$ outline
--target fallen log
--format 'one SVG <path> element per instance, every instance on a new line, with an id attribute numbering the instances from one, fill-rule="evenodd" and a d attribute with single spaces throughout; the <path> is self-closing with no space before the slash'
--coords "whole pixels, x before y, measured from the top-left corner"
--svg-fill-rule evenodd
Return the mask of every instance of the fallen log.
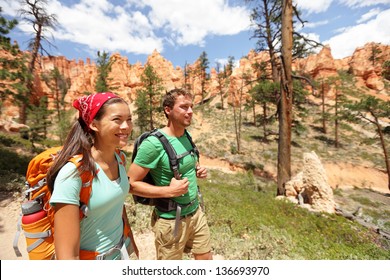
<path id="1" fill-rule="evenodd" d="M 349 212 L 337 206 L 336 210 L 336 214 L 344 217 L 350 220 L 355 221 L 364 226 L 372 230 L 388 240 L 390 240 L 390 232 L 384 230 L 372 223 L 368 222 L 359 216 L 359 215 L 361 208 L 359 207 L 353 212 Z"/>

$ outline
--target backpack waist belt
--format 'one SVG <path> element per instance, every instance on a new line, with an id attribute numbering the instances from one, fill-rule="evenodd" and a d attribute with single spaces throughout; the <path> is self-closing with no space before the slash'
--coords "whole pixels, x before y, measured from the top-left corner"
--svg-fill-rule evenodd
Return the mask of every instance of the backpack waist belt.
<path id="1" fill-rule="evenodd" d="M 119 252 L 121 256 L 121 260 L 127 260 L 129 259 L 129 255 L 127 251 L 126 244 L 125 245 L 126 238 L 123 234 L 119 242 L 112 248 L 107 251 L 108 252 L 102 253 L 100 254 L 95 257 L 96 260 L 105 260 L 110 256 L 111 256 L 116 253 Z"/>
<path id="2" fill-rule="evenodd" d="M 194 203 L 198 202 L 198 198 L 197 197 L 189 203 L 187 204 L 180 204 L 175 201 L 171 199 L 163 199 L 163 201 L 164 201 L 168 200 L 169 206 L 171 206 L 170 210 L 168 211 L 171 211 L 176 210 L 175 225 L 174 231 L 174 235 L 176 238 L 178 231 L 181 218 L 189 216 L 191 216 L 195 213 L 197 209 L 191 213 L 187 215 L 183 216 L 181 214 L 182 209 L 185 208 L 192 206 Z M 156 205 L 156 208 L 161 211 L 158 205 Z"/>
<path id="3" fill-rule="evenodd" d="M 177 211 L 177 209 L 179 206 L 181 210 L 182 209 L 192 206 L 194 203 L 198 202 L 198 198 L 197 197 L 190 202 L 186 204 L 181 204 L 177 202 L 172 199 L 166 198 L 162 198 L 156 199 L 156 203 L 155 207 L 161 212 L 166 212 Z"/>

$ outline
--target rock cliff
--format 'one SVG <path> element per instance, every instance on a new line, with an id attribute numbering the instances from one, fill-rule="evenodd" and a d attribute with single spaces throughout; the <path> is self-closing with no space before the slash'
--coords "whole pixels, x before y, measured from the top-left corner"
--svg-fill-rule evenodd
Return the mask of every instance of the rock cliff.
<path id="1" fill-rule="evenodd" d="M 339 70 L 345 70 L 353 74 L 356 78 L 356 85 L 363 88 L 368 92 L 386 100 L 390 99 L 389 95 L 386 91 L 384 79 L 382 77 L 382 66 L 384 61 L 390 60 L 390 46 L 374 43 L 370 43 L 355 50 L 352 56 L 341 59 L 333 59 L 330 46 L 325 46 L 319 53 L 311 55 L 303 59 L 298 59 L 294 62 L 293 69 L 298 74 L 317 80 L 335 76 Z M 111 87 L 116 89 L 116 93 L 131 103 L 135 100 L 138 91 L 142 86 L 141 76 L 146 64 L 152 65 L 157 74 L 161 78 L 163 87 L 167 90 L 177 87 L 181 87 L 186 83 L 190 86 L 195 98 L 195 102 L 201 101 L 201 80 L 195 70 L 199 61 L 188 65 L 187 71 L 179 67 L 174 67 L 171 63 L 155 50 L 148 58 L 144 66 L 139 62 L 132 64 L 124 57 L 117 53 L 112 54 L 110 58 L 113 62 L 109 78 Z M 49 97 L 49 102 L 53 100 L 54 94 L 42 79 L 41 74 L 48 72 L 56 67 L 59 71 L 71 84 L 65 99 L 69 104 L 77 97 L 87 92 L 94 92 L 97 70 L 97 64 L 89 59 L 85 61 L 70 60 L 62 56 L 41 57 L 41 65 L 35 80 L 35 95 L 40 96 L 45 95 Z M 228 93 L 236 92 L 243 87 L 244 98 L 251 86 L 244 86 L 243 79 L 255 79 L 258 74 L 254 63 L 268 62 L 269 54 L 265 52 L 258 53 L 252 50 L 247 55 L 239 60 L 239 66 L 233 70 L 229 86 Z M 208 81 L 205 86 L 206 98 L 212 97 L 219 94 L 218 75 L 217 70 L 211 67 Z M 9 103 L 4 103 L 2 114 L 13 119 L 17 118 L 17 110 Z M 237 95 L 227 94 L 226 99 L 229 103 L 237 102 Z M 374 62 L 371 58 L 373 47 L 380 51 Z M 331 97 L 334 93 L 329 89 L 327 96 Z M 186 81 L 183 72 L 187 73 Z M 5 55 L 0 52 L 0 57 Z"/>

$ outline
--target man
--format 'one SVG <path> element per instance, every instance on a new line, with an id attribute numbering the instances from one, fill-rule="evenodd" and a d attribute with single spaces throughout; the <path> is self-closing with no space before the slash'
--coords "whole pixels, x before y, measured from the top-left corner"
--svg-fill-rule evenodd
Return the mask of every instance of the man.
<path id="1" fill-rule="evenodd" d="M 159 130 L 164 134 L 175 150 L 177 155 L 184 155 L 180 160 L 179 171 L 180 175 L 175 177 L 170 168 L 168 156 L 159 140 L 154 136 L 149 137 L 142 142 L 135 158 L 128 171 L 131 186 L 130 192 L 135 195 L 151 198 L 169 198 L 178 203 L 179 208 L 166 212 L 161 211 L 156 207 L 153 212 L 152 219 L 152 225 L 155 236 L 156 255 L 158 260 L 173 260 L 182 259 L 183 252 L 192 252 L 196 260 L 212 260 L 210 240 L 210 233 L 206 217 L 201 208 L 198 196 L 197 178 L 207 178 L 207 172 L 206 168 L 198 166 L 198 158 L 186 133 L 186 129 L 191 123 L 193 113 L 192 109 L 193 105 L 191 94 L 181 89 L 173 89 L 163 97 L 163 111 L 168 120 L 167 125 Z M 156 185 L 152 185 L 142 181 L 149 171 Z"/>

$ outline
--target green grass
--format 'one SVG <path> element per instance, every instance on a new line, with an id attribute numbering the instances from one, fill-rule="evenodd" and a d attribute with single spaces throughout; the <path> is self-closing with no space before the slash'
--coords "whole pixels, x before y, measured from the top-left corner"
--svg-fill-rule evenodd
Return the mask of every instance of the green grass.
<path id="1" fill-rule="evenodd" d="M 247 175 L 233 175 L 216 172 L 210 172 L 210 178 L 206 181 L 200 183 L 205 199 L 207 214 L 212 233 L 213 244 L 215 253 L 223 255 L 226 259 L 390 259 L 390 251 L 380 247 L 390 245 L 385 243 L 379 245 L 376 234 L 359 225 L 337 215 L 321 214 L 312 213 L 291 203 L 274 199 L 276 186 L 268 182 L 255 182 Z M 260 184 L 260 188 L 256 188 L 256 184 Z"/>
<path id="2" fill-rule="evenodd" d="M 24 140 L 14 136 L 10 136 L 2 133 L 0 133 L 0 191 L 21 191 L 23 188 L 25 179 L 25 175 L 29 161 L 32 160 L 30 156 L 21 155 L 15 151 L 15 148 L 22 149 L 26 149 L 29 143 Z"/>
<path id="3" fill-rule="evenodd" d="M 206 212 L 211 232 L 213 253 L 221 255 L 226 259 L 237 260 L 294 260 L 384 260 L 390 258 L 390 242 L 379 238 L 377 234 L 358 224 L 335 214 L 313 213 L 284 200 L 275 200 L 276 187 L 275 183 L 254 177 L 250 172 L 244 173 L 229 174 L 210 169 L 208 179 L 198 181 L 204 198 Z M 140 233 L 150 230 L 150 221 L 151 207 L 142 205 L 135 205 L 130 195 L 128 201 L 128 213 L 134 231 Z"/>
<path id="4" fill-rule="evenodd" d="M 353 195 L 352 194 L 351 198 L 356 201 L 363 205 L 374 207 L 378 207 L 378 208 L 383 204 L 379 202 L 372 201 L 369 199 L 365 197 Z"/>

